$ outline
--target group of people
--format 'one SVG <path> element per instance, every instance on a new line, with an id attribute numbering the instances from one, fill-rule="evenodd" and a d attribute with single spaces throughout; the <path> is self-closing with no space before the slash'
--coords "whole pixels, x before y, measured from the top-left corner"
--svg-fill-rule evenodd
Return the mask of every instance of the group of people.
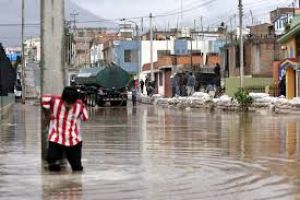
<path id="1" fill-rule="evenodd" d="M 144 82 L 142 78 L 140 81 L 140 91 L 143 93 L 145 87 L 146 91 L 146 92 L 148 96 L 152 96 L 155 93 L 156 87 L 155 81 L 151 81 L 151 80 L 150 76 L 146 76 L 146 78 Z"/>
<path id="2" fill-rule="evenodd" d="M 171 76 L 172 94 L 173 98 L 175 96 L 191 96 L 194 92 L 196 81 L 194 74 L 191 72 L 186 72 L 184 73 L 178 73 Z"/>
<path id="3" fill-rule="evenodd" d="M 175 73 L 170 77 L 172 90 L 172 97 L 177 96 L 192 96 L 195 91 L 198 87 L 199 83 L 197 82 L 195 74 L 192 72 L 185 71 L 187 72 Z M 210 82 L 205 85 L 206 92 L 210 92 L 208 91 L 210 90 L 218 91 L 221 87 L 221 69 L 219 63 L 216 63 L 216 64 L 214 68 L 214 77 Z M 156 91 L 157 90 L 155 81 L 151 81 L 149 74 L 148 77 L 147 75 L 144 82 L 142 78 L 139 83 L 140 89 L 140 90 L 143 94 L 144 89 L 145 89 L 147 96 L 152 96 Z"/>
<path id="4" fill-rule="evenodd" d="M 199 84 L 198 84 L 194 73 L 190 72 L 184 72 L 180 73 L 172 74 L 171 78 L 172 92 L 172 97 L 177 96 L 192 96 Z M 215 67 L 214 68 L 214 77 L 211 81 L 207 83 L 205 90 L 208 94 L 211 90 L 218 91 L 221 87 L 221 69 L 219 63 L 216 63 Z"/>

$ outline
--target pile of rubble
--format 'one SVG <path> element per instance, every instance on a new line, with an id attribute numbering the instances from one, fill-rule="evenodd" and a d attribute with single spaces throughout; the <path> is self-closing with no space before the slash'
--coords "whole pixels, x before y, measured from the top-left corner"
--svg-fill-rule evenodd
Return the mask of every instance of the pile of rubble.
<path id="1" fill-rule="evenodd" d="M 190 97 L 184 97 L 162 98 L 161 96 L 157 95 L 152 98 L 154 98 L 153 102 L 155 105 L 167 107 L 190 108 L 201 108 L 211 109 L 234 110 L 240 110 L 241 108 L 237 100 L 231 97 L 224 95 L 218 98 L 215 98 L 211 95 L 206 93 L 200 92 L 196 92 Z M 262 93 L 250 93 L 249 95 L 253 98 L 253 103 L 247 108 L 251 111 L 258 111 L 263 109 L 272 111 L 278 113 L 300 113 L 300 98 L 296 98 L 289 100 L 282 96 L 280 97 L 272 97 L 268 94 Z"/>

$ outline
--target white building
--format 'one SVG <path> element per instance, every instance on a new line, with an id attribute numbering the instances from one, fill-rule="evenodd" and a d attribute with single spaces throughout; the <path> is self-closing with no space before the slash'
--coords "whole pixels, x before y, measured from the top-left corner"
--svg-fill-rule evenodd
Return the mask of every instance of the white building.
<path id="1" fill-rule="evenodd" d="M 90 52 L 90 62 L 92 66 L 96 66 L 100 63 L 104 61 L 104 55 L 103 50 L 104 48 L 104 44 L 98 44 L 94 43 L 91 47 Z"/>
<path id="2" fill-rule="evenodd" d="M 155 62 L 157 61 L 159 56 L 163 54 L 175 54 L 174 48 L 175 42 L 174 44 L 174 40 L 163 40 L 157 41 L 159 40 L 154 40 L 153 43 L 153 62 Z M 149 63 L 151 62 L 151 58 L 150 51 L 151 53 L 150 45 L 150 41 L 148 40 L 144 40 L 142 41 L 141 42 L 141 62 L 140 60 L 141 66 L 142 66 L 147 63 Z"/>
<path id="3" fill-rule="evenodd" d="M 25 40 L 24 43 L 24 52 L 25 60 L 29 60 L 37 62 L 39 62 L 41 58 L 41 44 L 40 39 L 38 36 L 37 38 L 33 38 Z"/>
<path id="4" fill-rule="evenodd" d="M 286 13 L 281 15 L 273 22 L 275 31 L 276 36 L 277 35 L 282 35 L 284 34 L 286 29 L 285 30 L 286 25 L 291 23 L 291 19 L 293 19 L 293 13 Z"/>
<path id="5" fill-rule="evenodd" d="M 273 24 L 275 30 L 275 34 L 280 36 L 284 34 L 286 30 L 286 26 L 291 23 L 291 21 L 294 15 L 294 8 L 278 8 L 275 10 L 270 12 L 271 23 Z"/>

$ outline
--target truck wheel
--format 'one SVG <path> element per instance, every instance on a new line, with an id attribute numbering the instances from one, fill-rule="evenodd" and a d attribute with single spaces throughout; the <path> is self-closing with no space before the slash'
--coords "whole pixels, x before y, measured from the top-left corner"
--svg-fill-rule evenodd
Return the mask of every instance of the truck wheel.
<path id="1" fill-rule="evenodd" d="M 127 106 L 127 101 L 122 101 L 121 106 Z"/>
<path id="2" fill-rule="evenodd" d="M 91 106 L 91 97 L 89 93 L 87 96 L 87 105 L 90 106 Z"/>
<path id="3" fill-rule="evenodd" d="M 90 94 L 90 106 L 95 107 L 96 104 L 95 100 L 96 102 L 95 94 Z"/>
<path id="4" fill-rule="evenodd" d="M 100 107 L 104 107 L 105 103 L 104 101 L 99 100 L 97 103 L 98 106 Z"/>
<path id="5" fill-rule="evenodd" d="M 112 101 L 111 100 L 110 105 L 114 107 L 116 106 L 120 106 L 120 102 L 118 101 Z"/>

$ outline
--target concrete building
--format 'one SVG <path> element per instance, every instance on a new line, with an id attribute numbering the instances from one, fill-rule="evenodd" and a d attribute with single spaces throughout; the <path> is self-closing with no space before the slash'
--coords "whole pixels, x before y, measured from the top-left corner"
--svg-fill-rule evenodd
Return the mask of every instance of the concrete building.
<path id="1" fill-rule="evenodd" d="M 244 61 L 243 65 L 244 69 L 243 80 L 243 88 L 251 92 L 266 92 L 265 88 L 268 87 L 273 89 L 268 91 L 270 95 L 277 95 L 276 81 L 274 83 L 273 76 L 274 71 L 273 68 L 274 64 L 280 61 L 284 57 L 284 53 L 281 48 L 281 45 L 277 41 L 276 35 L 274 33 L 274 29 L 272 24 L 265 23 L 249 27 L 250 33 L 244 36 Z M 221 56 L 222 64 L 224 67 L 225 83 L 226 93 L 232 96 L 238 89 L 240 86 L 240 51 L 239 40 L 233 39 L 223 47 Z"/>
<path id="2" fill-rule="evenodd" d="M 279 60 L 283 57 L 283 53 L 280 46 L 276 41 L 274 34 L 273 25 L 265 23 L 263 24 L 257 25 L 250 27 L 250 34 L 244 36 L 244 63 L 243 63 L 245 75 L 255 76 L 272 77 L 272 71 L 273 61 Z M 240 59 L 239 55 L 240 55 L 239 43 L 236 39 L 224 46 L 223 56 L 226 73 L 230 76 L 239 76 L 240 70 Z"/>
<path id="3" fill-rule="evenodd" d="M 92 66 L 99 66 L 99 64 L 101 64 L 105 63 L 104 51 L 104 47 L 105 43 L 111 40 L 118 40 L 119 38 L 119 36 L 117 34 L 113 33 L 104 33 L 106 34 L 101 34 L 96 36 L 96 38 L 94 38 L 91 44 L 90 55 L 90 62 Z"/>
<path id="4" fill-rule="evenodd" d="M 35 62 L 40 62 L 41 56 L 41 42 L 39 37 L 35 38 L 33 38 L 25 40 L 24 43 L 24 52 L 25 60 L 29 60 Z"/>
<path id="5" fill-rule="evenodd" d="M 80 68 L 89 66 L 91 63 L 91 54 L 90 50 L 94 40 L 102 35 L 106 34 L 107 30 L 104 28 L 78 28 L 72 32 L 74 43 L 74 54 L 75 52 L 74 59 L 74 67 L 78 69 Z"/>
<path id="6" fill-rule="evenodd" d="M 278 67 L 278 76 L 277 78 L 282 89 L 281 93 L 289 99 L 293 99 L 291 98 L 300 96 L 300 70 L 299 66 L 300 60 L 300 22 L 300 9 L 295 9 L 295 15 L 291 22 L 289 30 L 281 37 L 277 40 L 282 44 L 282 48 L 285 53 L 285 57 L 281 61 Z"/>
<path id="7" fill-rule="evenodd" d="M 107 64 L 112 63 L 114 63 L 120 66 L 124 69 L 130 73 L 137 73 L 139 69 L 138 64 L 138 53 L 139 45 L 138 41 L 130 40 L 110 40 L 104 44 L 104 49 L 103 49 L 105 61 Z"/>
<path id="8" fill-rule="evenodd" d="M 118 35 L 121 39 L 122 38 L 130 40 L 134 37 L 134 32 L 135 28 L 131 25 L 133 24 L 124 23 L 123 24 L 119 24 L 119 31 Z"/>
<path id="9" fill-rule="evenodd" d="M 178 70 L 185 71 L 200 70 L 200 68 L 210 67 L 213 68 L 217 62 L 220 62 L 220 48 L 224 45 L 225 41 L 222 38 L 222 33 L 216 32 L 193 32 L 192 37 L 190 32 L 185 34 L 183 38 L 180 33 L 172 32 L 162 32 L 154 31 L 152 44 L 153 44 L 152 60 L 155 66 L 159 64 L 160 68 L 156 67 L 153 68 L 154 78 L 157 84 L 157 92 L 165 96 L 169 96 L 167 83 L 170 78 L 171 72 L 175 72 Z M 145 81 L 146 77 L 151 74 L 151 64 L 150 35 L 147 33 L 142 36 L 142 40 L 132 40 L 129 38 L 123 38 L 120 40 L 111 40 L 106 42 L 103 49 L 105 62 L 108 63 L 114 62 L 129 72 L 134 74 L 138 74 L 139 79 Z M 160 64 L 164 59 L 164 65 Z M 165 57 L 173 57 L 167 59 Z"/>
<path id="10" fill-rule="evenodd" d="M 284 34 L 286 30 L 290 25 L 292 18 L 293 20 L 294 12 L 294 8 L 277 8 L 277 9 L 270 12 L 270 18 L 271 22 L 273 25 L 275 30 L 275 34 L 279 36 Z"/>

